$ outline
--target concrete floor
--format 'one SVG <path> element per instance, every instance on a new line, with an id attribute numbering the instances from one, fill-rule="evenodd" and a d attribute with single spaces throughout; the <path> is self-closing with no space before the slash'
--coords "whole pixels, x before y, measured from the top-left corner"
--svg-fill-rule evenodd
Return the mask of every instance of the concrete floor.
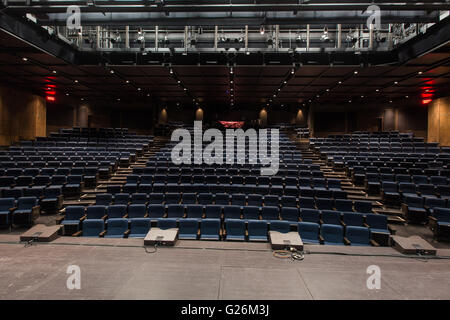
<path id="1" fill-rule="evenodd" d="M 174 248 L 159 248 L 156 253 L 146 253 L 141 239 L 96 239 L 61 237 L 49 244 L 40 243 L 25 247 L 19 240 L 18 235 L 0 235 L 0 299 L 298 299 L 450 299 L 450 260 L 424 260 L 390 257 L 368 257 L 319 254 L 308 254 L 302 262 L 275 258 L 267 243 L 248 243 L 193 241 L 179 241 Z M 304 249 L 317 253 L 332 252 L 374 254 L 400 254 L 392 248 L 315 246 L 310 245 Z M 69 276 L 66 272 L 68 265 L 79 265 L 81 272 L 81 290 L 67 290 L 66 281 Z M 367 290 L 366 281 L 369 276 L 366 272 L 368 265 L 378 265 L 381 270 L 381 290 Z M 450 249 L 440 249 L 437 254 L 450 256 Z"/>

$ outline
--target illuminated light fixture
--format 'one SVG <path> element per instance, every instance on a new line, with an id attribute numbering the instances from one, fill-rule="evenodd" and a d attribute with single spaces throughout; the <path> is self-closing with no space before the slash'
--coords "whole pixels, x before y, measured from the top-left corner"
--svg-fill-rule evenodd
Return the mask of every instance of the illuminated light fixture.
<path id="1" fill-rule="evenodd" d="M 25 57 L 23 57 L 22 59 L 23 61 L 27 61 L 29 60 Z"/>
<path id="2" fill-rule="evenodd" d="M 232 88 L 229 90 L 233 91 L 235 89 Z"/>
<path id="3" fill-rule="evenodd" d="M 392 100 L 388 101 L 391 103 L 392 103 Z"/>
<path id="4" fill-rule="evenodd" d="M 276 90 L 281 91 L 281 89 L 279 88 Z"/>
<path id="5" fill-rule="evenodd" d="M 393 83 L 396 85 L 399 83 L 396 81 Z"/>
<path id="6" fill-rule="evenodd" d="M 78 80 L 74 80 L 75 83 L 78 83 Z"/>
<path id="7" fill-rule="evenodd" d="M 428 104 L 433 101 L 431 100 L 433 99 L 423 99 L 422 102 L 422 104 L 426 105 L 424 104 Z"/>
<path id="8" fill-rule="evenodd" d="M 354 74 L 358 74 L 358 71 L 356 70 L 355 69 Z"/>
<path id="9" fill-rule="evenodd" d="M 339 81 L 338 84 L 342 84 L 342 81 Z"/>
<path id="10" fill-rule="evenodd" d="M 328 28 L 326 27 L 324 27 L 323 34 L 322 34 L 320 39 L 322 40 L 320 41 L 327 42 L 330 40 L 328 33 Z"/>
<path id="11" fill-rule="evenodd" d="M 55 102 L 55 100 L 56 100 L 54 96 L 46 96 L 46 100 L 50 102 Z"/>
<path id="12" fill-rule="evenodd" d="M 295 69 L 293 67 L 291 70 L 291 74 L 294 74 L 295 73 Z"/>
<path id="13" fill-rule="evenodd" d="M 233 80 L 230 80 L 231 85 L 233 82 Z"/>
<path id="14" fill-rule="evenodd" d="M 246 51 L 246 55 L 250 55 L 250 51 Z"/>
<path id="15" fill-rule="evenodd" d="M 66 96 L 69 96 L 69 93 L 66 93 Z"/>
<path id="16" fill-rule="evenodd" d="M 110 70 L 110 73 L 113 74 L 114 74 L 114 70 Z"/>
<path id="17" fill-rule="evenodd" d="M 317 98 L 321 97 L 319 96 L 321 95 L 316 95 Z"/>
<path id="18" fill-rule="evenodd" d="M 418 72 L 419 76 L 420 75 L 424 73 L 421 71 Z"/>
<path id="19" fill-rule="evenodd" d="M 179 80 L 176 82 L 179 84 L 182 82 Z"/>
<path id="20" fill-rule="evenodd" d="M 327 92 L 331 91 L 329 90 L 331 89 L 326 89 Z"/>
<path id="21" fill-rule="evenodd" d="M 230 74 L 233 74 L 233 67 L 231 67 L 230 70 Z"/>
<path id="22" fill-rule="evenodd" d="M 364 98 L 364 95 L 361 95 L 361 98 Z"/>
<path id="23" fill-rule="evenodd" d="M 170 75 L 171 74 L 173 74 L 173 69 L 171 67 L 169 70 Z"/>
<path id="24" fill-rule="evenodd" d="M 151 95 L 148 93 L 147 96 L 148 97 Z"/>
<path id="25" fill-rule="evenodd" d="M 186 88 L 182 89 L 185 91 L 188 89 Z"/>
<path id="26" fill-rule="evenodd" d="M 406 94 L 405 98 L 409 98 L 408 94 L 407 96 Z"/>
<path id="27" fill-rule="evenodd" d="M 121 39 L 120 34 L 118 30 L 116 30 L 116 31 L 113 35 L 110 40 L 112 44 L 113 43 L 114 44 L 120 42 Z"/>
<path id="28" fill-rule="evenodd" d="M 53 70 L 52 73 L 56 74 L 58 72 L 55 70 Z"/>
<path id="29" fill-rule="evenodd" d="M 260 34 L 263 35 L 265 34 L 265 30 L 264 26 L 261 26 L 260 29 Z"/>
<path id="30" fill-rule="evenodd" d="M 142 88 L 137 88 L 138 91 L 142 90 L 140 89 Z"/>
<path id="31" fill-rule="evenodd" d="M 376 92 L 379 92 L 381 90 L 377 89 L 376 88 Z"/>
<path id="32" fill-rule="evenodd" d="M 84 98 L 81 98 L 81 101 L 84 101 Z"/>
<path id="33" fill-rule="evenodd" d="M 120 101 L 122 99 L 118 98 L 117 101 Z"/>
<path id="34" fill-rule="evenodd" d="M 351 100 L 347 101 L 350 103 L 353 101 Z"/>
<path id="35" fill-rule="evenodd" d="M 128 80 L 126 80 L 127 85 L 130 81 Z"/>

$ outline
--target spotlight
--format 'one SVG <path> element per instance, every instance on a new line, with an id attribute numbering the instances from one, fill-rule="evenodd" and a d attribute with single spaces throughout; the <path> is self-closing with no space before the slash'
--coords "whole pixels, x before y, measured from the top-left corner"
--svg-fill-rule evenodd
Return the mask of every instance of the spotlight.
<path id="1" fill-rule="evenodd" d="M 295 74 L 295 68 L 292 68 L 291 70 L 291 74 Z"/>
<path id="2" fill-rule="evenodd" d="M 171 74 L 173 74 L 173 69 L 171 67 L 169 70 L 170 75 Z"/>
<path id="3" fill-rule="evenodd" d="M 323 31 L 323 33 L 321 37 L 321 41 L 324 42 L 328 42 L 330 39 L 328 34 L 328 30 L 326 26 Z"/>
<path id="4" fill-rule="evenodd" d="M 233 74 L 233 67 L 231 67 L 230 70 L 230 74 Z"/>
<path id="5" fill-rule="evenodd" d="M 418 72 L 419 76 L 420 75 L 424 73 L 421 71 Z"/>
<path id="6" fill-rule="evenodd" d="M 121 39 L 119 31 L 117 30 L 113 35 L 110 40 L 112 42 L 110 43 L 116 44 L 114 43 L 119 43 Z"/>
<path id="7" fill-rule="evenodd" d="M 264 26 L 261 26 L 260 29 L 260 34 L 263 35 L 265 34 L 265 30 Z"/>
<path id="8" fill-rule="evenodd" d="M 29 60 L 25 57 L 23 57 L 22 59 L 23 61 L 27 61 Z"/>

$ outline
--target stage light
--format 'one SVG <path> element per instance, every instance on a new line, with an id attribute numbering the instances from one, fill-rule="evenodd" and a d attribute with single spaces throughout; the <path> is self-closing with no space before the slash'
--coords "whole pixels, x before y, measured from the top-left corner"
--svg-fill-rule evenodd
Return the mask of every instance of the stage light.
<path id="1" fill-rule="evenodd" d="M 328 29 L 326 26 L 323 31 L 323 34 L 321 36 L 321 41 L 326 42 L 328 42 L 330 39 L 328 33 Z"/>

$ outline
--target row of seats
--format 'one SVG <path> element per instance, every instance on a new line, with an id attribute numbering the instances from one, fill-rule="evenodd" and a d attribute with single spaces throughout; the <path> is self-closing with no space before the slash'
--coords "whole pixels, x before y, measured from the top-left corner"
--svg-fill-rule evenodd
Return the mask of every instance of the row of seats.
<path id="1" fill-rule="evenodd" d="M 96 205 L 126 204 L 124 205 L 133 204 L 192 204 L 211 205 L 209 204 L 224 205 L 255 206 L 261 207 L 266 206 L 295 207 L 328 210 L 333 210 L 365 212 L 372 212 L 372 203 L 368 201 L 354 201 L 346 199 L 315 198 L 309 197 L 280 196 L 268 195 L 264 196 L 257 194 L 234 194 L 220 193 L 216 194 L 208 193 L 165 193 L 149 193 L 151 194 L 139 193 L 132 194 L 124 193 L 113 194 L 107 193 L 105 194 L 96 194 Z"/>
<path id="2" fill-rule="evenodd" d="M 187 205 L 173 204 L 164 205 L 160 204 L 139 204 L 121 205 L 117 204 L 108 206 L 98 205 L 93 205 L 86 208 L 82 206 L 68 206 L 65 210 L 65 215 L 59 218 L 60 221 L 70 221 L 84 218 L 89 219 L 124 218 L 129 218 L 127 219 L 148 217 L 156 220 L 168 218 L 222 218 L 243 219 L 282 220 L 295 222 L 300 221 L 330 224 L 337 224 L 359 226 L 363 226 L 366 222 L 369 226 L 371 221 L 366 221 L 366 216 L 375 217 L 370 219 L 383 219 L 387 225 L 387 217 L 382 215 L 377 215 L 370 213 L 334 210 L 323 210 L 307 208 L 286 207 L 266 206 L 262 207 L 254 206 L 224 205 L 201 205 L 191 204 Z"/>
<path id="3" fill-rule="evenodd" d="M 247 240 L 252 241 L 268 241 L 268 230 L 284 233 L 290 232 L 291 226 L 288 222 L 282 221 L 249 220 L 246 222 L 242 220 L 232 219 L 226 219 L 222 228 L 220 219 L 185 219 L 177 221 L 176 219 L 166 219 L 157 221 L 157 227 L 163 229 L 178 228 L 178 235 L 179 239 L 199 240 L 216 240 L 243 241 Z M 297 225 L 297 230 L 300 236 L 305 243 L 320 243 L 328 245 L 352 245 L 361 246 L 378 245 L 371 237 L 371 232 L 369 228 L 363 227 L 350 227 L 345 228 L 345 233 L 343 226 L 324 224 L 320 226 L 314 223 L 300 222 Z M 115 219 L 108 219 L 106 223 L 103 219 L 85 220 L 82 223 L 82 229 L 73 235 L 78 236 L 91 237 L 122 238 L 126 237 L 133 238 L 144 238 L 151 228 L 151 220 L 146 218 L 128 220 L 121 218 Z"/>
<path id="4" fill-rule="evenodd" d="M 13 198 L 6 198 L 0 199 L 0 227 L 9 227 L 13 225 L 22 226 L 29 226 L 33 224 L 33 220 L 39 216 L 40 208 L 38 204 L 38 199 L 35 197 L 21 197 L 16 200 Z"/>

